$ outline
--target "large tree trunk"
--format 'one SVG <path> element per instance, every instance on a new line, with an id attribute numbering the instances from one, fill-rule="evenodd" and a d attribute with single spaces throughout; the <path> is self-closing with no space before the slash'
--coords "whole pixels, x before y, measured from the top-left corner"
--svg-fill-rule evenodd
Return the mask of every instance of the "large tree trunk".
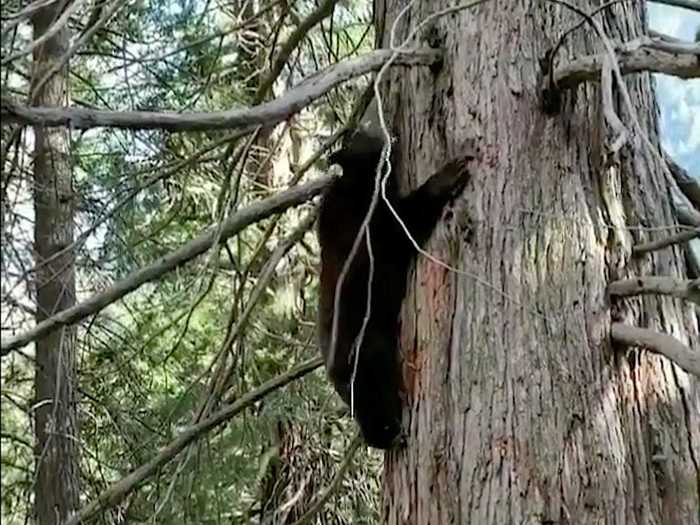
<path id="1" fill-rule="evenodd" d="M 75 353 L 76 329 L 72 325 L 52 333 L 36 342 L 35 404 L 36 464 L 35 505 L 36 522 L 40 525 L 56 525 L 64 522 L 68 515 L 77 508 L 79 501 L 79 445 L 76 388 L 77 381 Z M 74 232 L 74 197 L 69 159 L 69 136 L 66 128 L 38 128 L 34 129 L 35 141 L 34 172 L 35 250 L 36 262 L 40 267 L 36 274 L 37 323 L 75 303 L 74 255 L 71 249 L 45 263 L 43 262 L 72 244 Z M 62 29 L 34 51 L 32 91 L 39 81 L 67 50 L 69 34 L 67 29 Z M 62 69 L 37 90 L 31 102 L 41 106 L 68 106 L 66 70 Z M 33 18 L 34 40 L 44 34 L 56 17 L 55 7 L 64 3 L 58 2 L 39 11 Z"/>
<path id="2" fill-rule="evenodd" d="M 408 410 L 409 449 L 386 457 L 384 517 L 388 523 L 467 524 L 547 523 L 692 524 L 700 520 L 700 428 L 698 383 L 668 361 L 652 354 L 615 348 L 608 337 L 612 320 L 673 334 L 697 351 L 698 325 L 692 309 L 676 300 L 648 296 L 611 303 L 605 294 L 608 281 L 640 274 L 684 275 L 682 252 L 674 247 L 637 259 L 630 258 L 631 244 L 655 234 L 626 227 L 670 225 L 674 220 L 659 159 L 634 141 L 622 151 L 619 168 L 603 169 L 600 94 L 597 84 L 588 84 L 565 96 L 561 115 L 547 117 L 539 110 L 538 60 L 579 17 L 553 2 L 491 1 L 475 9 L 441 18 L 425 35 L 446 52 L 444 67 L 436 74 L 419 68 L 386 73 L 385 107 L 398 137 L 398 170 L 405 184 L 415 187 L 449 157 L 466 137 L 478 137 L 484 154 L 469 186 L 428 246 L 430 252 L 469 273 L 461 276 L 420 257 L 403 313 L 402 341 Z M 643 2 L 617 3 L 598 16 L 611 38 L 624 41 L 644 31 Z M 658 145 L 654 92 L 649 75 L 629 76 L 627 86 L 652 143 Z M 560 56 L 565 58 L 602 51 L 598 40 L 586 25 L 570 36 Z M 453 0 L 426 0 L 415 4 L 396 34 L 404 36 L 428 14 L 454 4 Z M 386 8 L 385 41 L 404 0 L 378 0 L 379 19 Z M 575 2 L 589 12 L 597 2 Z"/>

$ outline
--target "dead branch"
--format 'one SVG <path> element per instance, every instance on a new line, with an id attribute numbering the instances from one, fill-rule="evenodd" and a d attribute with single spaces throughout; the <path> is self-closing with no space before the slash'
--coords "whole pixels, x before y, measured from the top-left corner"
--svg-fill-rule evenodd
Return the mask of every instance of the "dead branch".
<path id="1" fill-rule="evenodd" d="M 697 179 L 689 175 L 686 170 L 679 166 L 667 152 L 663 150 L 663 157 L 672 175 L 680 189 L 696 209 L 700 210 L 700 181 Z"/>
<path id="2" fill-rule="evenodd" d="M 232 215 L 221 224 L 209 228 L 191 241 L 174 251 L 162 257 L 152 264 L 134 272 L 124 279 L 115 283 L 104 291 L 94 295 L 88 299 L 50 317 L 23 333 L 16 336 L 3 338 L 0 348 L 0 357 L 41 337 L 62 326 L 72 324 L 100 311 L 109 305 L 148 282 L 159 278 L 200 255 L 212 247 L 216 240 L 222 241 L 235 235 L 246 227 L 267 217 L 307 201 L 319 193 L 334 179 L 330 176 L 325 176 L 303 185 L 280 192 L 266 199 L 256 202 Z"/>
<path id="3" fill-rule="evenodd" d="M 638 256 L 646 253 L 660 250 L 673 245 L 685 243 L 696 238 L 700 238 L 700 226 L 691 230 L 687 230 L 658 240 L 634 245 L 632 248 L 632 254 Z"/>
<path id="4" fill-rule="evenodd" d="M 239 399 L 218 411 L 208 418 L 183 430 L 177 437 L 161 449 L 152 459 L 138 467 L 125 477 L 113 483 L 93 500 L 85 505 L 68 520 L 64 525 L 75 525 L 85 522 L 97 513 L 117 505 L 127 495 L 139 486 L 143 481 L 157 472 L 173 459 L 189 445 L 205 436 L 208 432 L 223 424 L 270 393 L 306 375 L 322 365 L 323 361 L 320 356 L 307 361 L 276 377 L 264 383 L 254 390 L 243 395 Z"/>
<path id="5" fill-rule="evenodd" d="M 700 53 L 700 44 L 686 43 L 679 43 L 675 44 L 659 37 L 643 36 L 617 47 L 616 54 L 621 72 L 625 74 L 647 71 L 661 73 L 682 78 L 700 78 L 700 62 L 697 57 Z M 553 74 L 554 84 L 561 89 L 571 89 L 586 81 L 599 81 L 604 66 L 606 53 L 600 53 L 579 58 L 556 68 Z"/>
<path id="6" fill-rule="evenodd" d="M 620 323 L 612 323 L 611 328 L 611 339 L 616 343 L 627 346 L 640 347 L 664 356 L 673 362 L 688 373 L 700 378 L 700 352 L 695 352 L 673 336 L 648 329 L 631 326 Z"/>
<path id="7" fill-rule="evenodd" d="M 654 31 L 649 31 L 647 35 L 633 40 L 628 44 L 626 44 L 622 47 L 627 51 L 631 51 L 641 47 L 646 47 L 674 54 L 691 54 L 696 56 L 700 56 L 700 49 L 697 45 L 697 43 L 676 38 L 666 34 Z"/>
<path id="8" fill-rule="evenodd" d="M 614 48 L 603 28 L 592 16 L 573 4 L 564 0 L 547 0 L 562 5 L 585 18 L 600 38 L 605 48 L 605 55 L 593 55 L 593 64 L 597 78 L 602 76 L 601 64 L 611 64 L 624 105 L 629 113 L 636 132 L 649 153 L 660 162 L 665 176 L 669 182 L 676 216 L 681 223 L 693 226 L 700 226 L 700 211 L 694 208 L 680 189 L 674 183 L 674 178 L 657 145 L 652 142 L 640 122 L 629 92 L 625 85 L 623 74 L 635 69 L 633 66 L 648 62 L 648 58 L 659 52 L 670 55 L 670 63 L 675 67 L 682 64 L 684 60 L 678 60 L 679 55 L 692 58 L 693 65 L 690 69 L 694 76 L 700 76 L 700 44 L 692 44 L 688 43 L 681 45 L 669 39 L 652 38 L 648 36 L 643 36 Z M 559 94 L 552 92 L 553 85 L 558 88 L 558 78 L 554 82 L 550 71 L 550 85 L 541 91 L 550 101 L 543 100 L 543 109 L 548 110 L 557 109 Z M 668 63 L 668 55 L 663 62 Z M 620 57 L 624 60 L 622 67 Z M 669 47 L 673 52 L 669 53 Z"/>
<path id="9" fill-rule="evenodd" d="M 700 305 L 700 279 L 690 280 L 684 280 L 666 276 L 646 276 L 620 280 L 610 283 L 608 287 L 608 293 L 613 296 L 619 296 L 624 297 L 638 295 L 648 295 L 653 294 L 670 296 L 689 301 Z"/>
<path id="10" fill-rule="evenodd" d="M 265 78 L 261 81 L 255 96 L 255 101 L 259 102 L 263 100 L 288 61 L 290 56 L 310 30 L 325 18 L 332 14 L 334 8 L 338 0 L 325 0 L 298 25 L 294 31 L 280 48 L 270 69 Z"/>
<path id="11" fill-rule="evenodd" d="M 208 383 L 208 394 L 198 409 L 196 418 L 199 419 L 209 408 L 219 401 L 224 388 L 234 371 L 234 365 L 226 361 L 225 357 L 231 350 L 235 341 L 239 338 L 257 304 L 267 289 L 270 282 L 275 275 L 278 264 L 291 248 L 299 242 L 307 231 L 311 229 L 317 218 L 317 208 L 306 216 L 292 233 L 281 240 L 264 265 L 261 271 L 256 278 L 254 287 L 242 312 L 239 312 L 232 327 L 233 319 L 230 320 L 229 329 L 217 353 L 208 368 L 208 373 L 214 367 L 216 367 Z"/>
<path id="12" fill-rule="evenodd" d="M 668 182 L 671 195 L 671 201 L 675 217 L 681 225 L 696 227 L 700 227 L 700 210 L 695 207 L 677 185 L 675 180 L 669 170 L 665 170 L 665 174 Z"/>
<path id="13" fill-rule="evenodd" d="M 336 86 L 346 81 L 379 69 L 391 58 L 394 52 L 390 50 L 377 50 L 358 57 L 340 62 L 308 78 L 275 100 L 248 108 L 214 112 L 196 112 L 182 113 L 174 111 L 161 112 L 92 110 L 84 108 L 27 107 L 7 97 L 1 98 L 0 119 L 3 126 L 12 123 L 49 127 L 68 126 L 74 129 L 88 129 L 100 127 L 135 129 L 162 129 L 175 132 L 222 129 L 236 129 L 251 130 L 258 126 L 269 127 L 287 119 L 304 108 Z M 401 51 L 393 61 L 393 65 L 411 66 L 433 64 L 441 58 L 441 52 L 431 49 L 409 49 Z"/>

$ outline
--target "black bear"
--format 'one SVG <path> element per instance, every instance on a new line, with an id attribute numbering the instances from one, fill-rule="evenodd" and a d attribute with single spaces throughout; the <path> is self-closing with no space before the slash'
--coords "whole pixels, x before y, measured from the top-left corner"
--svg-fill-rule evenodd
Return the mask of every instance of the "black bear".
<path id="1" fill-rule="evenodd" d="M 377 169 L 383 146 L 383 140 L 360 127 L 346 138 L 341 149 L 329 156 L 329 164 L 340 164 L 344 175 L 335 180 L 323 195 L 318 228 L 321 257 L 319 316 L 318 325 L 321 350 L 329 377 L 340 396 L 351 407 L 367 444 L 378 449 L 388 449 L 402 443 L 401 415 L 398 323 L 401 305 L 406 289 L 407 272 L 416 252 L 400 225 L 380 196 L 369 225 L 374 268 L 371 286 L 371 311 L 359 351 L 354 383 L 351 387 L 356 358 L 353 349 L 366 313 L 370 261 L 364 237 L 344 279 L 339 299 L 338 325 L 335 349 L 330 351 L 336 285 L 371 202 Z M 394 170 L 387 182 L 387 197 L 418 244 L 423 245 L 433 230 L 446 203 L 463 188 L 468 177 L 467 162 L 474 157 L 470 151 L 445 165 L 418 189 L 404 197 L 399 197 Z"/>

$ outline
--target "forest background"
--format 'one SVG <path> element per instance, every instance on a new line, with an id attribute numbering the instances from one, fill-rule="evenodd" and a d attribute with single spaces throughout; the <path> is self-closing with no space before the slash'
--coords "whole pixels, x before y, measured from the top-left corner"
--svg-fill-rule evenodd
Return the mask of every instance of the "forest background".
<path id="1" fill-rule="evenodd" d="M 213 224 L 302 181 L 312 181 L 329 171 L 323 157 L 355 115 L 371 78 L 364 76 L 342 83 L 272 129 L 252 126 L 245 133 L 204 126 L 190 131 L 120 127 L 82 129 L 70 125 L 56 138 L 72 180 L 69 214 L 58 203 L 42 218 L 44 227 L 73 230 L 53 248 L 54 273 L 70 267 L 78 303 L 150 268 L 156 277 L 102 309 L 92 311 L 67 339 L 72 340 L 79 439 L 66 449 L 80 481 L 71 497 L 89 506 L 117 480 L 132 481 L 105 512 L 95 512 L 97 522 L 246 523 L 252 520 L 292 523 L 307 518 L 319 523 L 378 523 L 382 455 L 357 447 L 354 427 L 320 370 L 315 339 L 318 249 L 312 230 L 314 207 L 312 201 L 278 215 L 263 210 L 216 250 L 196 250 L 191 243 Z M 65 18 L 54 35 L 32 26 L 32 8 L 52 2 L 2 3 L 2 95 L 22 102 L 59 83 L 74 107 L 127 111 L 220 111 L 254 106 L 275 99 L 328 66 L 368 53 L 375 47 L 371 3 L 359 1 L 155 0 L 74 2 L 63 10 Z M 32 328 L 41 303 L 35 289 L 38 217 L 32 158 L 35 139 L 30 126 L 2 125 L 2 336 L 11 338 Z M 2 354 L 1 466 L 2 523 L 27 523 L 43 482 L 36 465 L 35 395 L 40 387 L 34 343 Z M 700 81 L 658 75 L 656 80 L 663 146 L 690 176 L 700 181 Z M 650 2 L 650 27 L 691 42 L 700 23 L 700 13 Z M 217 425 L 196 425 L 231 401 L 241 403 Z M 42 66 L 37 57 L 36 31 L 55 47 Z M 157 270 L 178 253 L 192 261 Z M 209 244 L 216 244 L 223 231 L 216 228 L 209 233 Z M 172 448 L 186 434 L 190 442 Z M 700 255 L 700 239 L 690 246 Z"/>

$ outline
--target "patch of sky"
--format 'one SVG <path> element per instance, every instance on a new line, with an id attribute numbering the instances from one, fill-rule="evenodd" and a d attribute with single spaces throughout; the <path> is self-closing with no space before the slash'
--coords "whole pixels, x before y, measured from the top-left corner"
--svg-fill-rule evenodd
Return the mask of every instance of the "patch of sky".
<path id="1" fill-rule="evenodd" d="M 672 157 L 694 177 L 700 180 L 700 79 L 680 79 L 660 74 L 656 75 L 657 99 L 660 110 L 660 132 L 663 145 Z M 681 8 L 667 6 L 654 3 L 648 3 L 649 24 L 652 29 L 674 37 L 689 41 L 694 41 L 696 31 L 700 25 L 700 13 Z"/>

